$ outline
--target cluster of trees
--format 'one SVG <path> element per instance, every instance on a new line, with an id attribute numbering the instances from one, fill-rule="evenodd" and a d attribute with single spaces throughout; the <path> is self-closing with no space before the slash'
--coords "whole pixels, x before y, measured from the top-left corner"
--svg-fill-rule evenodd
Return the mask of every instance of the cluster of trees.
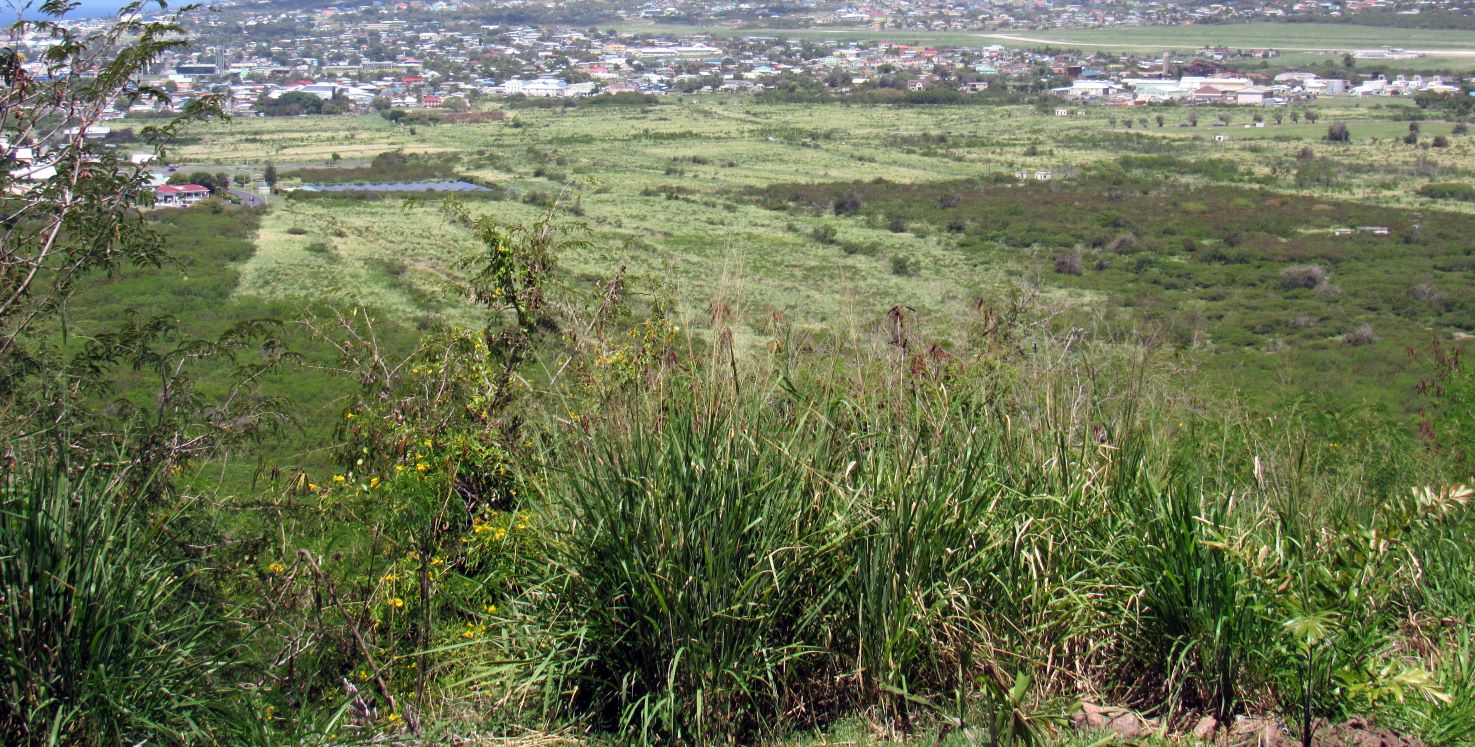
<path id="1" fill-rule="evenodd" d="M 177 172 L 171 175 L 167 181 L 168 184 L 175 185 L 193 184 L 205 187 L 215 194 L 228 189 L 232 182 L 230 175 L 224 172 L 213 173 L 204 171 L 195 171 L 187 174 L 183 172 Z"/>
<path id="2" fill-rule="evenodd" d="M 1414 97 L 1415 104 L 1423 109 L 1441 112 L 1448 116 L 1461 117 L 1468 117 L 1475 113 L 1475 96 L 1472 96 L 1469 84 L 1464 84 L 1458 92 L 1448 93 L 1426 91 L 1418 93 Z"/>
<path id="3" fill-rule="evenodd" d="M 272 99 L 266 92 L 262 94 L 255 103 L 255 110 L 267 116 L 289 116 L 349 113 L 352 109 L 352 103 L 338 91 L 329 99 L 324 99 L 314 94 L 298 91 L 291 91 Z"/>

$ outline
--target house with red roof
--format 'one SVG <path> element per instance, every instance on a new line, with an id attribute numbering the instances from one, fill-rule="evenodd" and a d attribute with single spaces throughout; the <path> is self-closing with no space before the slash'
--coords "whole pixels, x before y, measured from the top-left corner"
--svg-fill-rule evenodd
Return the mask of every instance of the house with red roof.
<path id="1" fill-rule="evenodd" d="M 188 207 L 210 197 L 210 190 L 204 186 L 192 184 L 176 185 L 165 184 L 155 188 L 155 207 Z"/>

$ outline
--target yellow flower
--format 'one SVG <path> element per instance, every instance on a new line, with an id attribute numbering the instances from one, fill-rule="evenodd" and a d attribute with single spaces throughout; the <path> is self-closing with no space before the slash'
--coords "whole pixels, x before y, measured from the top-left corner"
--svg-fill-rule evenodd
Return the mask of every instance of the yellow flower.
<path id="1" fill-rule="evenodd" d="M 394 466 L 394 470 L 397 474 L 402 473 L 407 469 L 403 464 L 398 464 Z"/>
<path id="2" fill-rule="evenodd" d="M 317 492 L 320 488 L 320 486 L 314 483 L 309 483 L 308 487 L 311 492 Z"/>
<path id="3" fill-rule="evenodd" d="M 423 462 L 418 462 L 415 466 L 416 471 L 422 474 L 426 473 L 428 471 L 430 464 Z"/>
<path id="4" fill-rule="evenodd" d="M 399 714 L 391 713 L 387 718 L 388 723 L 393 724 L 399 724 L 403 722 L 403 718 Z"/>
<path id="5" fill-rule="evenodd" d="M 381 481 L 378 476 L 375 476 L 371 478 L 369 485 L 370 489 L 377 488 Z"/>
<path id="6" fill-rule="evenodd" d="M 475 520 L 472 527 L 474 533 L 479 534 L 487 533 L 493 531 L 493 528 L 481 520 Z"/>
<path id="7" fill-rule="evenodd" d="M 507 529 L 499 527 L 494 530 L 493 535 L 493 539 L 499 541 L 506 537 Z"/>
<path id="8" fill-rule="evenodd" d="M 340 484 L 345 483 L 347 478 L 345 476 L 340 474 L 341 475 L 334 475 L 333 482 Z"/>
<path id="9" fill-rule="evenodd" d="M 269 572 L 275 575 L 279 575 L 284 572 L 286 569 L 285 565 L 279 562 L 273 562 L 268 567 Z"/>
<path id="10" fill-rule="evenodd" d="M 355 418 L 356 417 L 355 413 L 351 412 L 347 412 L 345 416 L 346 419 L 351 420 Z"/>
<path id="11" fill-rule="evenodd" d="M 387 599 L 387 604 L 392 608 L 403 608 L 405 603 L 404 603 L 403 599 L 396 597 Z"/>
<path id="12" fill-rule="evenodd" d="M 444 560 L 440 557 L 436 557 L 432 559 L 430 565 L 433 567 L 440 566 L 444 564 Z"/>
<path id="13" fill-rule="evenodd" d="M 390 583 L 396 582 L 398 579 L 398 575 L 391 573 L 383 575 L 383 581 Z"/>
<path id="14" fill-rule="evenodd" d="M 495 614 L 497 611 L 497 606 L 493 604 L 488 604 L 484 607 L 486 614 Z"/>
<path id="15" fill-rule="evenodd" d="M 431 438 L 427 438 L 423 440 L 423 446 L 427 448 L 431 448 L 433 446 L 433 442 Z"/>

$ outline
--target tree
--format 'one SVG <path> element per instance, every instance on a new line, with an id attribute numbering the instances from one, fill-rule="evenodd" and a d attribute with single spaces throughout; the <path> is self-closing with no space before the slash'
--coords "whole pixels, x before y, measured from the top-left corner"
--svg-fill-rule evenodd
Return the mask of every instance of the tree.
<path id="1" fill-rule="evenodd" d="M 169 103 L 167 91 L 140 81 L 166 54 L 186 47 L 188 38 L 177 14 L 143 18 L 141 0 L 125 5 L 114 22 L 81 26 L 65 17 L 78 3 L 48 0 L 23 4 L 28 17 L 8 25 L 9 39 L 29 37 L 45 50 L 26 60 L 14 47 L 0 49 L 0 133 L 8 161 L 0 172 L 0 220 L 0 367 L 0 500 L 1 574 L 9 587 L 19 578 L 26 588 L 0 611 L 0 673 L 23 688 L 0 698 L 0 723 L 8 742 L 110 743 L 120 741 L 232 742 L 238 737 L 220 733 L 219 714 L 232 694 L 214 676 L 228 659 L 201 649 L 223 616 L 202 613 L 208 592 L 182 591 L 183 576 L 194 575 L 177 560 L 186 535 L 149 529 L 171 491 L 171 476 L 184 462 L 209 456 L 235 438 L 261 433 L 268 418 L 250 388 L 267 370 L 233 354 L 248 348 L 258 363 L 276 354 L 261 344 L 263 324 L 245 322 L 212 340 L 192 339 L 167 317 L 97 320 L 83 341 L 66 334 L 67 308 L 75 290 L 106 272 L 164 264 L 164 243 L 143 209 L 154 201 L 148 171 L 93 138 L 106 111 L 142 102 Z M 187 123 L 220 115 L 219 100 L 207 94 L 184 105 L 178 117 L 140 131 L 141 142 L 161 161 L 172 137 Z M 201 360 L 229 357 L 242 378 L 224 384 L 231 392 L 212 400 L 191 384 Z M 125 371 L 141 381 L 127 393 L 111 385 Z M 13 158 L 20 147 L 35 149 L 24 159 Z"/>
<path id="2" fill-rule="evenodd" d="M 1327 136 L 1327 140 L 1332 142 L 1345 143 L 1350 142 L 1350 133 L 1345 122 L 1336 119 L 1329 127 Z"/>
<path id="3" fill-rule="evenodd" d="M 267 184 L 269 188 L 275 188 L 278 181 L 278 172 L 276 166 L 272 163 L 268 163 L 263 172 L 263 181 Z"/>
<path id="4" fill-rule="evenodd" d="M 1307 110 L 1303 115 L 1306 122 L 1314 125 L 1318 120 L 1320 115 L 1313 110 Z"/>
<path id="5" fill-rule="evenodd" d="M 198 185 L 207 188 L 214 194 L 218 188 L 215 175 L 208 172 L 198 171 L 189 174 L 186 178 L 185 183 Z"/>
<path id="6" fill-rule="evenodd" d="M 1161 114 L 1157 114 L 1154 118 L 1156 124 L 1158 128 L 1164 127 L 1165 121 L 1165 117 Z"/>
<path id="7" fill-rule="evenodd" d="M 68 7 L 58 1 L 41 5 L 42 21 L 20 20 L 9 29 L 15 38 L 28 33 L 54 42 L 43 54 L 28 62 L 13 48 L 0 49 L 0 137 L 15 147 L 51 144 L 49 153 L 25 167 L 0 169 L 0 192 L 13 196 L 3 207 L 6 230 L 0 240 L 0 382 L 0 402 L 13 392 L 10 385 L 21 380 L 10 371 L 30 325 L 62 304 L 84 274 L 133 262 L 151 263 L 159 259 L 157 244 L 133 205 L 149 194 L 146 172 L 86 136 L 102 123 L 103 111 L 116 104 L 123 108 L 137 101 L 168 102 L 168 94 L 159 88 L 137 83 L 147 68 L 167 52 L 184 47 L 184 31 L 175 18 L 162 21 L 123 20 L 97 31 L 85 31 L 60 22 Z M 145 128 L 140 135 L 162 157 L 164 142 L 187 122 L 219 114 L 219 100 L 206 95 L 187 104 L 178 118 L 162 126 Z M 69 71 L 96 71 L 92 78 L 80 79 Z"/>
<path id="8" fill-rule="evenodd" d="M 1434 137 L 1431 144 L 1435 148 L 1445 148 L 1449 147 L 1450 143 L 1447 137 L 1440 135 Z"/>
<path id="9" fill-rule="evenodd" d="M 836 199 L 833 204 L 833 213 L 838 216 L 858 214 L 863 206 L 863 198 L 857 193 L 851 192 Z"/>
<path id="10" fill-rule="evenodd" d="M 1290 118 L 1293 124 L 1295 123 L 1299 123 L 1300 119 L 1300 112 L 1292 111 L 1290 115 Z"/>
<path id="11" fill-rule="evenodd" d="M 283 94 L 274 99 L 264 92 L 258 99 L 254 108 L 266 116 L 296 116 L 304 114 L 314 115 L 324 113 L 326 101 L 313 94 L 297 91 L 292 91 Z"/>
<path id="12" fill-rule="evenodd" d="M 1198 127 L 1198 115 L 1194 112 L 1190 112 L 1187 118 L 1188 123 L 1192 127 Z"/>

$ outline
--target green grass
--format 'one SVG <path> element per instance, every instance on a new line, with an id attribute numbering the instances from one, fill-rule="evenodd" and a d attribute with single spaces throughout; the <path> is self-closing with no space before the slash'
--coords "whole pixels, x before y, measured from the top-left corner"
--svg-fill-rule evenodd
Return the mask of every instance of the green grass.
<path id="1" fill-rule="evenodd" d="M 1267 298 L 1218 317 L 1262 284 L 1247 268 L 1177 265 L 1170 254 L 1154 259 L 1154 268 L 1179 278 L 1166 292 L 1121 263 L 1082 282 L 1052 274 L 1048 263 L 1078 240 L 1045 236 L 1032 252 L 969 250 L 967 237 L 949 233 L 947 220 L 921 220 L 895 233 L 884 210 L 858 218 L 763 210 L 744 195 L 772 184 L 880 180 L 900 184 L 933 184 L 1049 167 L 1065 178 L 1054 190 L 1069 189 L 1072 174 L 1131 153 L 1235 161 L 1241 168 L 1233 176 L 1189 175 L 1189 185 L 1215 181 L 1269 188 L 1286 195 L 1425 210 L 1471 210 L 1469 203 L 1419 197 L 1419 185 L 1475 175 L 1475 141 L 1451 133 L 1448 122 L 1423 121 L 1422 139 L 1449 135 L 1452 147 L 1435 150 L 1400 143 L 1415 110 L 1408 101 L 1329 99 L 1317 102 L 1318 124 L 1292 124 L 1289 110 L 1159 107 L 1131 112 L 1087 107 L 1087 117 L 1053 117 L 1024 106 L 878 106 L 761 104 L 744 97 L 674 97 L 659 105 L 591 110 L 521 110 L 513 121 L 405 128 L 371 117 L 239 121 L 200 129 L 183 153 L 250 153 L 263 140 L 309 143 L 318 137 L 435 155 L 442 166 L 501 188 L 499 199 L 473 201 L 471 210 L 510 223 L 527 223 L 556 195 L 577 208 L 590 240 L 559 257 L 569 283 L 586 283 L 620 270 L 665 289 L 688 326 L 702 319 L 711 300 L 720 298 L 737 310 L 734 331 L 739 348 L 750 349 L 773 314 L 815 329 L 901 303 L 913 307 L 946 335 L 956 331 L 945 310 L 958 299 L 986 296 L 1036 276 L 1046 297 L 1081 312 L 1109 299 L 1141 297 L 1139 313 L 1118 318 L 1113 325 L 1207 317 L 1214 334 L 1205 370 L 1223 385 L 1256 391 L 1286 375 L 1309 382 L 1345 355 L 1360 361 L 1337 376 L 1371 397 L 1383 376 L 1403 368 L 1402 347 L 1427 342 L 1427 321 L 1381 323 L 1364 292 L 1396 297 L 1402 291 L 1385 280 L 1365 287 L 1355 281 L 1372 267 L 1348 265 L 1342 296 L 1322 338 L 1291 341 L 1304 352 L 1272 353 L 1262 329 L 1271 317 L 1294 315 L 1294 305 Z M 405 208 L 397 198 L 372 201 L 322 196 L 278 202 L 261 223 L 253 256 L 240 264 L 236 297 L 288 302 L 362 303 L 406 319 L 472 319 L 464 300 L 447 291 L 451 263 L 471 247 L 470 238 L 429 202 Z M 314 167 L 315 179 L 352 174 L 358 159 L 333 168 L 286 150 L 275 151 L 283 174 Z M 1354 351 L 1340 348 L 1336 337 L 1364 321 L 1385 327 L 1380 345 Z M 1347 121 L 1354 140 L 1345 147 L 1324 142 L 1326 128 L 1333 119 Z M 1088 223 L 1106 206 L 1076 207 L 1057 208 Z M 1261 128 L 1244 128 L 1254 113 L 1284 117 Z M 1311 179 L 1299 158 L 1308 147 L 1320 172 Z M 1434 322 L 1438 334 L 1465 332 L 1458 323 Z M 1119 120 L 1133 114 L 1149 123 L 1127 130 Z M 1406 286 L 1439 281 L 1440 270 L 1426 278 L 1407 278 Z M 1220 112 L 1232 118 L 1230 128 L 1211 127 Z M 1366 224 L 1350 207 L 1344 222 Z M 1191 113 L 1199 117 L 1199 127 L 1182 127 Z"/>

